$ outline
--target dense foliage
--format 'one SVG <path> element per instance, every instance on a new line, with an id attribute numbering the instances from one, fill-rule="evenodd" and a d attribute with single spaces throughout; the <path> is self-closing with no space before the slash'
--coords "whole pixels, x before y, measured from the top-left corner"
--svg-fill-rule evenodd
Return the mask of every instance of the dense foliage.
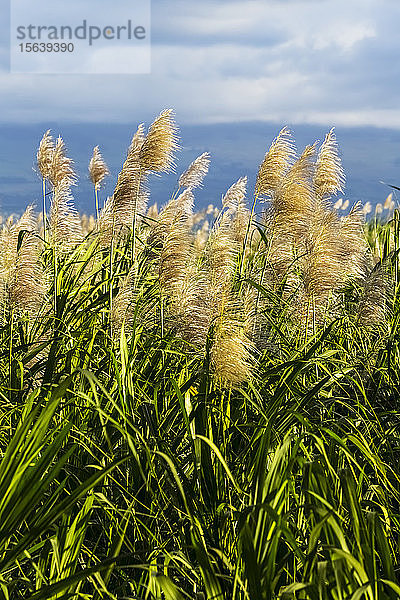
<path id="1" fill-rule="evenodd" d="M 0 599 L 64 599 L 193 598 L 245 600 L 292 599 L 394 599 L 400 597 L 400 444 L 398 390 L 400 373 L 399 334 L 399 213 L 388 223 L 372 221 L 364 229 L 357 206 L 348 217 L 340 218 L 328 201 L 344 184 L 331 131 L 314 161 L 315 145 L 296 158 L 285 129 L 273 143 L 260 168 L 252 211 L 245 208 L 245 178 L 241 179 L 225 194 L 223 208 L 212 224 L 192 214 L 193 191 L 208 169 L 208 155 L 202 155 L 180 179 L 180 189 L 160 212 L 147 209 L 146 175 L 170 168 L 177 135 L 168 110 L 155 121 L 145 137 L 141 127 L 135 135 L 114 193 L 100 213 L 99 190 L 107 169 L 97 148 L 90 165 L 99 215 L 92 231 L 83 232 L 80 220 L 69 202 L 74 173 L 61 139 L 55 145 L 46 133 L 37 158 L 43 179 L 44 207 L 51 201 L 50 216 L 40 223 L 29 209 L 19 221 L 4 224 L 1 241 L 2 322 L 0 332 Z"/>

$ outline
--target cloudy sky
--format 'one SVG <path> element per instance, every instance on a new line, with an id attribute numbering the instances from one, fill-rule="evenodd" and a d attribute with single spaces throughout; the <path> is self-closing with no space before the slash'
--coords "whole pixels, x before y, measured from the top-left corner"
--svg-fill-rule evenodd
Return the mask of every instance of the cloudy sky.
<path id="1" fill-rule="evenodd" d="M 181 122 L 210 122 L 256 120 L 282 122 L 333 123 L 337 125 L 367 125 L 400 127 L 400 106 L 398 100 L 400 2 L 396 0 L 244 0 L 232 1 L 152 0 L 152 71 L 151 75 L 103 76 L 60 76 L 8 74 L 8 34 L 3 30 L 0 117 L 2 121 L 40 121 L 44 118 L 95 121 L 128 122 L 134 116 L 148 118 L 164 106 L 174 106 Z M 57 10 L 57 2 L 39 0 L 34 4 L 47 4 L 52 12 Z M 105 0 L 97 0 L 97 6 L 110 3 Z M 9 20 L 3 19 L 4 29 Z"/>
<path id="2" fill-rule="evenodd" d="M 275 124 L 277 132 L 284 125 L 318 125 L 323 131 L 336 125 L 339 141 L 342 131 L 344 140 L 352 127 L 383 128 L 400 132 L 399 72 L 400 68 L 400 2 L 396 0 L 212 0 L 152 0 L 152 69 L 149 75 L 46 75 L 9 73 L 9 43 L 8 8 L 6 0 L 0 0 L 1 17 L 0 124 L 8 124 L 0 132 L 3 146 L 12 124 L 19 127 L 55 122 L 61 127 L 70 123 L 97 123 L 132 124 L 143 121 L 148 122 L 165 107 L 173 107 L 182 126 L 220 124 L 232 125 L 259 122 Z M 375 143 L 382 145 L 379 154 L 383 161 L 386 153 L 393 152 L 393 143 L 386 150 L 379 134 Z M 57 11 L 58 0 L 46 0 L 50 11 Z M 360 164 L 364 164 L 363 146 L 360 142 Z M 109 4 L 106 0 L 97 0 L 97 6 Z M 388 174 L 381 172 L 375 176 L 383 178 Z"/>

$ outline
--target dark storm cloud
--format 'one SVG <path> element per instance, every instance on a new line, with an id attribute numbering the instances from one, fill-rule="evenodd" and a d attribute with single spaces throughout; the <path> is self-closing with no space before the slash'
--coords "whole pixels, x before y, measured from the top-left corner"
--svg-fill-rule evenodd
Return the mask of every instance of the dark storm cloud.
<path id="1" fill-rule="evenodd" d="M 163 107 L 173 106 L 182 122 L 218 122 L 264 120 L 276 122 L 296 122 L 353 125 L 369 124 L 400 127 L 399 92 L 399 61 L 400 43 L 397 33 L 400 23 L 400 5 L 393 0 L 239 0 L 191 2 L 187 0 L 152 0 L 152 74 L 138 76 L 20 75 L 8 73 L 8 19 L 3 19 L 0 28 L 2 43 L 0 54 L 1 75 L 0 120 L 39 121 L 45 118 L 54 120 L 127 122 L 134 118 L 149 119 Z M 109 2 L 100 3 L 104 11 L 113 11 Z M 82 5 L 81 0 L 71 0 L 77 7 Z M 115 60 L 118 61 L 119 48 L 115 48 Z M 53 15 L 58 5 L 52 3 Z M 1 0 L 5 11 L 7 15 L 5 0 Z"/>

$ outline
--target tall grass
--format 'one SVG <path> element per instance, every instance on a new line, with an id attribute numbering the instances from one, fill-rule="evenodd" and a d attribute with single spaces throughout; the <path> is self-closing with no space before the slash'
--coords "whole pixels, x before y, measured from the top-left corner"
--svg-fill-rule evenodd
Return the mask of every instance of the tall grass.
<path id="1" fill-rule="evenodd" d="M 193 213 L 194 193 L 207 174 L 210 156 L 203 154 L 181 175 L 175 192 L 160 211 L 149 205 L 148 175 L 173 168 L 178 135 L 171 111 L 163 111 L 146 133 L 141 125 L 134 136 L 112 197 L 101 206 L 101 182 L 109 171 L 96 147 L 89 168 L 95 192 L 96 221 L 82 223 L 73 207 L 71 191 L 76 177 L 61 137 L 55 143 L 47 131 L 37 154 L 44 198 L 43 222 L 34 220 L 31 207 L 19 221 L 8 220 L 1 233 L 0 488 L 0 599 L 167 599 L 195 598 L 244 600 L 291 599 L 394 599 L 400 597 L 399 506 L 400 494 L 398 393 L 400 372 L 398 280 L 399 216 L 396 210 L 392 222 L 363 225 L 361 209 L 356 206 L 343 218 L 333 206 L 335 194 L 343 190 L 344 178 L 332 130 L 320 147 L 309 145 L 299 157 L 286 128 L 274 139 L 261 164 L 254 194 L 246 204 L 246 178 L 239 179 L 224 195 L 221 210 Z"/>

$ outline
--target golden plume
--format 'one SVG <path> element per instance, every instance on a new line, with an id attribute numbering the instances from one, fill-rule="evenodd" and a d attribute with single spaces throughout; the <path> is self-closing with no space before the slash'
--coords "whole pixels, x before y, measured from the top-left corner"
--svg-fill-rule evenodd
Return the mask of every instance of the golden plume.
<path id="1" fill-rule="evenodd" d="M 343 192 L 345 183 L 345 176 L 338 153 L 336 137 L 334 131 L 334 127 L 325 135 L 325 139 L 319 151 L 316 164 L 314 179 L 314 187 L 317 198 L 324 199 L 339 192 Z"/>
<path id="2" fill-rule="evenodd" d="M 19 313 L 27 311 L 31 315 L 38 313 L 42 305 L 46 290 L 44 272 L 39 260 L 41 248 L 40 242 L 36 230 L 36 221 L 33 214 L 33 207 L 29 206 L 22 217 L 15 225 L 16 249 L 15 267 L 13 271 L 9 286 L 9 297 L 11 307 Z"/>
<path id="3" fill-rule="evenodd" d="M 159 262 L 159 279 L 161 290 L 166 294 L 177 299 L 182 297 L 182 285 L 185 278 L 186 268 L 192 255 L 189 219 L 193 206 L 194 199 L 191 191 L 187 188 L 176 200 L 172 200 L 161 213 L 158 222 L 158 233 L 162 235 L 162 245 Z"/>
<path id="4" fill-rule="evenodd" d="M 157 262 L 162 305 L 165 309 L 164 325 L 173 330 L 181 337 L 190 343 L 195 344 L 200 342 L 198 324 L 202 320 L 203 316 L 196 303 L 200 282 L 197 269 L 196 260 L 193 250 L 190 222 L 192 203 L 191 192 L 187 188 L 176 205 L 172 217 L 172 211 L 166 215 L 166 211 L 160 215 L 161 227 L 158 233 L 162 238 L 160 252 Z"/>
<path id="5" fill-rule="evenodd" d="M 37 164 L 42 177 L 46 181 L 50 175 L 52 159 L 53 159 L 54 143 L 52 136 L 50 134 L 50 130 L 47 130 L 41 139 L 37 153 Z"/>
<path id="6" fill-rule="evenodd" d="M 248 230 L 250 215 L 250 211 L 247 209 L 245 200 L 246 196 L 247 177 L 241 177 L 238 181 L 233 184 L 227 191 L 223 198 L 222 203 L 223 207 L 232 217 L 232 232 L 234 239 L 242 245 L 244 242 Z"/>
<path id="7" fill-rule="evenodd" d="M 141 147 L 139 155 L 141 166 L 145 171 L 154 172 L 169 172 L 174 165 L 174 152 L 178 149 L 177 136 L 177 127 L 173 118 L 173 111 L 169 109 L 162 112 L 155 120 L 150 127 L 147 135 Z"/>
<path id="8" fill-rule="evenodd" d="M 238 254 L 240 245 L 235 238 L 229 213 L 225 212 L 213 228 L 205 250 L 206 266 L 208 270 L 208 287 L 205 313 L 209 313 L 210 323 L 213 333 L 213 339 L 211 351 L 211 358 L 215 377 L 224 384 L 235 386 L 250 378 L 254 362 L 252 356 L 252 345 L 247 335 L 248 319 L 243 302 L 233 285 L 233 278 L 238 266 Z"/>
<path id="9" fill-rule="evenodd" d="M 93 150 L 93 154 L 90 160 L 89 165 L 89 174 L 91 181 L 96 189 L 98 189 L 103 181 L 110 173 L 108 168 L 99 150 L 99 146 L 95 146 Z"/>
<path id="10" fill-rule="evenodd" d="M 317 143 L 315 142 L 314 144 L 306 146 L 303 152 L 290 168 L 285 179 L 295 183 L 305 183 L 311 187 L 312 187 L 313 177 L 315 170 L 315 161 L 316 147 Z"/>
<path id="11" fill-rule="evenodd" d="M 191 313 L 193 309 L 192 302 L 194 291 L 196 287 L 194 277 L 189 276 L 189 272 L 193 274 L 193 259 L 192 236 L 190 228 L 190 221 L 194 199 L 190 189 L 186 189 L 182 194 L 171 199 L 161 211 L 157 220 L 150 224 L 146 241 L 147 265 L 157 278 L 159 285 L 160 294 L 161 320 L 164 332 L 166 326 L 194 344 L 192 336 L 184 336 L 186 324 L 192 322 Z M 117 332 L 123 321 L 127 327 L 131 327 L 133 316 L 131 308 L 137 294 L 134 285 L 135 273 L 132 269 L 115 301 L 113 321 Z M 137 315 L 138 322 L 142 325 L 155 316 L 154 310 L 147 315 Z"/>
<path id="12" fill-rule="evenodd" d="M 344 283 L 345 263 L 347 256 L 340 239 L 340 220 L 334 212 L 320 208 L 314 214 L 305 242 L 305 253 L 300 259 L 305 296 L 312 303 L 319 306 L 326 301 L 330 293 Z"/>
<path id="13" fill-rule="evenodd" d="M 153 203 L 148 209 L 146 215 L 147 219 L 151 220 L 149 221 L 154 221 L 158 219 L 159 214 L 158 210 L 158 206 L 157 203 Z"/>
<path id="14" fill-rule="evenodd" d="M 142 147 L 144 139 L 143 134 L 143 125 L 140 124 L 132 139 L 128 152 L 127 157 L 119 174 L 116 187 L 114 193 L 115 209 L 117 218 L 120 222 L 130 224 L 133 212 L 136 208 L 141 212 L 145 211 L 147 204 L 147 193 L 144 187 L 145 182 L 143 169 L 140 160 L 140 151 Z"/>
<path id="15" fill-rule="evenodd" d="M 39 261 L 39 256 L 41 248 L 39 238 L 36 231 L 36 221 L 33 216 L 33 207 L 29 206 L 19 220 L 15 223 L 10 220 L 4 225 L 0 237 L 0 270 L 1 302 L 3 318 L 7 315 L 8 311 L 12 310 L 18 313 L 27 312 L 33 315 L 40 309 L 45 293 L 45 287 L 43 270 Z"/>
<path id="16" fill-rule="evenodd" d="M 194 246 L 197 253 L 199 253 L 204 250 L 208 239 L 210 226 L 209 221 L 205 219 L 201 227 L 196 231 L 195 235 Z"/>
<path id="17" fill-rule="evenodd" d="M 69 186 L 75 183 L 76 177 L 73 167 L 73 161 L 66 156 L 66 148 L 63 140 L 60 135 L 57 139 L 55 146 L 52 152 L 51 161 L 49 171 L 49 177 L 48 177 L 54 188 L 58 186 L 62 182 L 67 182 Z"/>
<path id="18" fill-rule="evenodd" d="M 98 235 L 100 244 L 102 247 L 106 247 L 110 246 L 116 230 L 115 224 L 114 201 L 114 197 L 112 196 L 107 198 L 97 220 L 95 230 Z"/>
<path id="19" fill-rule="evenodd" d="M 315 145 L 307 146 L 302 154 L 289 169 L 276 188 L 270 202 L 270 206 L 266 216 L 266 225 L 270 243 L 267 252 L 270 269 L 271 281 L 273 285 L 282 280 L 298 254 L 302 254 L 304 250 L 303 243 L 314 214 L 314 199 L 312 181 L 315 151 Z"/>
<path id="20" fill-rule="evenodd" d="M 307 146 L 302 154 L 295 162 L 281 181 L 277 187 L 271 201 L 271 207 L 274 218 L 283 229 L 288 233 L 291 238 L 296 238 L 301 237 L 308 225 L 313 209 L 312 177 L 313 169 L 313 160 L 315 153 L 315 146 Z"/>
<path id="21" fill-rule="evenodd" d="M 192 214 L 194 202 L 194 197 L 192 191 L 188 188 L 176 197 L 173 197 L 161 210 L 157 220 L 151 224 L 148 240 L 149 247 L 158 245 L 164 241 L 165 237 L 174 225 L 182 219 L 189 219 Z"/>
<path id="22" fill-rule="evenodd" d="M 232 185 L 227 191 L 223 197 L 222 202 L 223 209 L 227 209 L 230 213 L 236 213 L 239 207 L 243 202 L 246 195 L 247 177 L 242 177 Z"/>
<path id="23" fill-rule="evenodd" d="M 209 153 L 205 152 L 198 157 L 191 163 L 186 171 L 180 176 L 179 181 L 179 187 L 183 187 L 187 188 L 194 189 L 201 186 L 205 177 L 208 173 L 210 162 L 210 157 Z"/>
<path id="24" fill-rule="evenodd" d="M 128 155 L 132 153 L 134 153 L 140 150 L 142 146 L 145 139 L 144 130 L 144 124 L 140 123 L 137 128 L 137 129 L 132 138 L 130 145 L 128 149 Z"/>
<path id="25" fill-rule="evenodd" d="M 259 168 L 256 182 L 255 195 L 269 195 L 273 194 L 292 163 L 295 155 L 295 148 L 290 136 L 290 132 L 288 128 L 284 127 L 272 143 Z"/>
<path id="26" fill-rule="evenodd" d="M 79 215 L 73 206 L 73 198 L 70 191 L 70 182 L 68 178 L 64 178 L 58 184 L 53 193 L 50 211 L 50 240 L 52 245 L 58 247 L 63 252 L 68 252 L 81 242 L 83 237 L 81 222 Z"/>
<path id="27" fill-rule="evenodd" d="M 368 261 L 368 247 L 364 231 L 365 217 L 362 204 L 358 202 L 351 208 L 350 213 L 340 219 L 339 236 L 339 242 L 343 249 L 343 254 L 345 255 L 344 266 L 346 276 L 360 278 L 364 276 Z"/>
<path id="28" fill-rule="evenodd" d="M 301 273 L 302 292 L 300 294 L 298 315 L 303 319 L 305 310 L 308 315 L 312 315 L 314 323 L 319 323 L 329 316 L 327 312 L 328 306 L 334 311 L 337 300 L 336 293 L 351 280 L 360 280 L 364 277 L 368 264 L 367 246 L 363 229 L 363 216 L 360 204 L 355 205 L 346 217 L 340 218 L 337 213 L 322 202 L 316 205 L 309 229 L 305 238 L 305 250 L 304 255 L 300 257 L 299 262 Z"/>
<path id="29" fill-rule="evenodd" d="M 148 193 L 146 187 L 146 175 L 141 165 L 140 158 L 140 151 L 144 142 L 143 125 L 140 124 L 131 141 L 125 161 L 119 174 L 115 190 L 112 197 L 108 198 L 100 214 L 97 225 L 97 230 L 99 234 L 101 244 L 105 246 L 110 244 L 115 237 L 134 229 L 146 213 L 148 198 Z"/>

